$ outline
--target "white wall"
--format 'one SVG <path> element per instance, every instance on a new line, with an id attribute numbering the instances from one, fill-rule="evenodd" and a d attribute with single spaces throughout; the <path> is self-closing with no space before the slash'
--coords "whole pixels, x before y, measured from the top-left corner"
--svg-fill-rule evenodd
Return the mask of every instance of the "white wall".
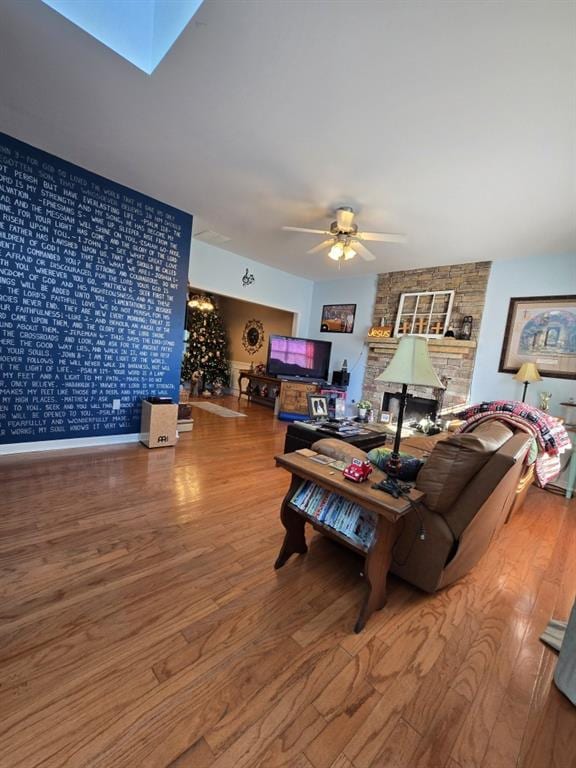
<path id="1" fill-rule="evenodd" d="M 361 399 L 367 351 L 364 341 L 371 324 L 376 291 L 377 275 L 315 283 L 243 257 L 226 250 L 193 239 L 192 244 L 189 277 L 191 284 L 204 290 L 294 312 L 296 316 L 293 335 L 332 341 L 331 370 L 340 369 L 343 360 L 347 358 L 350 375 L 350 386 L 348 392 L 348 403 Z M 320 333 L 320 322 L 323 304 L 357 303 L 354 332 L 350 334 Z M 241 280 L 246 268 L 255 276 L 255 283 L 244 289 Z"/>
<path id="2" fill-rule="evenodd" d="M 498 262 L 493 263 L 488 283 L 484 313 L 479 337 L 475 368 L 472 384 L 472 402 L 497 399 L 521 399 L 523 384 L 513 379 L 512 374 L 498 373 L 498 368 L 509 305 L 510 297 L 568 295 L 576 295 L 576 253 L 560 256 L 540 257 Z M 531 405 L 538 405 L 538 391 L 551 391 L 550 413 L 561 416 L 560 402 L 570 397 L 576 397 L 576 381 L 567 379 L 558 379 L 546 377 L 542 382 L 529 385 L 527 399 Z"/>
<path id="3" fill-rule="evenodd" d="M 367 352 L 367 347 L 364 342 L 372 322 L 373 310 L 376 292 L 377 274 L 367 276 L 314 283 L 314 288 L 307 337 L 332 341 L 331 370 L 340 370 L 343 359 L 347 359 L 350 376 L 350 383 L 347 395 L 348 404 L 361 399 Z M 349 304 L 354 302 L 357 306 L 353 334 L 320 332 L 322 308 L 326 304 Z"/>
<path id="4" fill-rule="evenodd" d="M 189 274 L 190 283 L 202 290 L 282 309 L 296 313 L 294 335 L 305 336 L 309 325 L 310 309 L 314 283 L 310 280 L 293 275 L 192 238 Z M 242 278 L 247 268 L 256 280 L 249 287 L 243 287 Z"/>

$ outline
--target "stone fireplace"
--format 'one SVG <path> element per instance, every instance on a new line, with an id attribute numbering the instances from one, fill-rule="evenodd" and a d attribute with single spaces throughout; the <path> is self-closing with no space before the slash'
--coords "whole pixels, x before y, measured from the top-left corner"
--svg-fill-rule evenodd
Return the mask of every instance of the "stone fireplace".
<path id="1" fill-rule="evenodd" d="M 404 414 L 405 423 L 418 422 L 423 418 L 428 417 L 434 422 L 439 409 L 439 401 L 435 398 L 427 398 L 415 396 L 409 393 Z M 387 411 L 391 414 L 391 421 L 395 422 L 398 416 L 401 392 L 385 392 L 383 396 L 382 405 L 382 410 Z"/>
<path id="2" fill-rule="evenodd" d="M 423 387 L 410 387 L 409 393 L 415 398 L 438 401 L 438 414 L 457 411 L 469 401 L 478 334 L 484 306 L 486 287 L 490 269 L 490 262 L 474 263 L 388 273 L 379 275 L 373 320 L 373 325 L 394 325 L 401 294 L 410 292 L 451 290 L 455 291 L 451 320 L 457 337 L 462 319 L 466 314 L 473 317 L 472 337 L 468 340 L 442 337 L 429 339 L 429 353 L 435 371 L 446 386 L 446 390 Z M 368 353 L 363 390 L 363 397 L 371 401 L 375 409 L 393 410 L 384 406 L 385 396 L 395 395 L 399 386 L 376 381 L 376 377 L 384 370 L 395 353 L 399 340 L 395 338 L 367 338 Z"/>

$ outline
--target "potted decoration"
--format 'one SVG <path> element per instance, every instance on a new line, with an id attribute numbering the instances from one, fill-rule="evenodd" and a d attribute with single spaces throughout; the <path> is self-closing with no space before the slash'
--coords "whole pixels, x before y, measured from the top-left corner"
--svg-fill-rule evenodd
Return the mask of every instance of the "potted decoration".
<path id="1" fill-rule="evenodd" d="M 357 402 L 358 418 L 363 421 L 367 420 L 368 413 L 372 410 L 372 403 L 367 400 L 361 400 Z"/>

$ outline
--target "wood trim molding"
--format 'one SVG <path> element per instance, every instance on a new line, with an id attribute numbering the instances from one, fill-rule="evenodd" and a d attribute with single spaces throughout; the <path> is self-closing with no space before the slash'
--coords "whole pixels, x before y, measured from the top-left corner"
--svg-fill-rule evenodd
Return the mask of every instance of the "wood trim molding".
<path id="1" fill-rule="evenodd" d="M 473 340 L 463 340 L 448 338 L 440 339 L 428 339 L 428 345 L 431 354 L 457 354 L 460 356 L 468 356 L 472 350 L 476 349 L 477 343 Z M 376 338 L 368 337 L 365 341 L 370 349 L 379 350 L 388 354 L 393 354 L 398 346 L 399 338 Z"/>

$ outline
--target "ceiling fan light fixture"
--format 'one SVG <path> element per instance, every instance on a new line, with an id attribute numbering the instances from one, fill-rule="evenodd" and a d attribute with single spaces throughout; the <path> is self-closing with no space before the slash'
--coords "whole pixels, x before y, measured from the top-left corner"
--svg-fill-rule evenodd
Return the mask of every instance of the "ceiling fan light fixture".
<path id="1" fill-rule="evenodd" d="M 376 256 L 365 246 L 363 241 L 389 243 L 406 243 L 406 236 L 398 233 L 394 233 L 359 231 L 358 225 L 355 221 L 355 212 L 350 206 L 341 206 L 336 211 L 336 221 L 331 222 L 329 229 L 317 229 L 305 227 L 283 226 L 284 230 L 327 236 L 325 240 L 309 249 L 307 254 L 315 254 L 329 249 L 328 256 L 340 265 L 341 261 L 351 260 L 357 255 L 365 261 L 372 262 L 376 260 Z"/>
<path id="2" fill-rule="evenodd" d="M 336 242 L 331 248 L 328 255 L 332 260 L 338 261 L 344 256 L 345 252 L 345 247 L 340 242 Z"/>

